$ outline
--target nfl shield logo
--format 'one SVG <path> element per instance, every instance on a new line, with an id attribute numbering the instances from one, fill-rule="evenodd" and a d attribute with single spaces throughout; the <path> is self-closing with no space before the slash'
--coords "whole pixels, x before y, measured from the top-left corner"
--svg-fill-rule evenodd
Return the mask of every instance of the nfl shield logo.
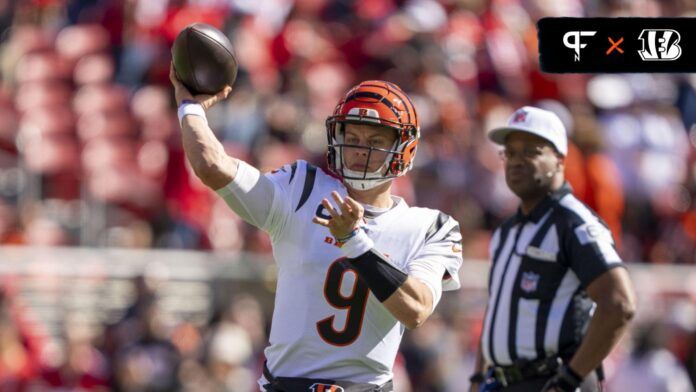
<path id="1" fill-rule="evenodd" d="M 518 111 L 514 113 L 513 120 L 514 123 L 524 122 L 526 121 L 527 113 L 525 110 L 518 110 Z"/>
<path id="2" fill-rule="evenodd" d="M 533 292 L 537 290 L 538 282 L 540 278 L 540 275 L 533 272 L 523 272 L 520 286 L 522 290 L 528 293 Z"/>

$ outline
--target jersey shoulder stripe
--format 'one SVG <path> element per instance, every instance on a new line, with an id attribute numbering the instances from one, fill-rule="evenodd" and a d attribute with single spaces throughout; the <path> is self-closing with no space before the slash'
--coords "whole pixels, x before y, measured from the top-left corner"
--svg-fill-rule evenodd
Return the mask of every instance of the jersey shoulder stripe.
<path id="1" fill-rule="evenodd" d="M 296 173 L 297 167 L 297 161 L 296 161 L 291 164 L 291 174 L 288 183 L 289 184 L 291 183 Z"/>
<path id="2" fill-rule="evenodd" d="M 437 216 L 427 231 L 426 234 L 425 242 L 436 241 L 442 241 L 461 242 L 462 238 L 461 236 L 459 223 L 453 218 L 447 214 L 436 210 Z"/>
<path id="3" fill-rule="evenodd" d="M 438 212 L 438 215 L 427 231 L 426 234 L 426 242 L 432 238 L 445 224 L 450 217 L 442 212 Z"/>
<path id="4" fill-rule="evenodd" d="M 317 170 L 316 166 L 314 166 L 308 163 L 305 163 L 306 167 L 306 171 L 304 183 L 302 191 L 297 207 L 295 209 L 295 213 L 306 203 L 309 198 L 314 187 L 316 178 Z"/>

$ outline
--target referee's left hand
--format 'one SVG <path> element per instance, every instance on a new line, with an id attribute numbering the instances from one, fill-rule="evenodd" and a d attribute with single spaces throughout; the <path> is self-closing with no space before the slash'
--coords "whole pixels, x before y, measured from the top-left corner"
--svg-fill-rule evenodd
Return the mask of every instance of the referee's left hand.
<path id="1" fill-rule="evenodd" d="M 571 378 L 562 372 L 560 372 L 549 379 L 540 392 L 575 392 L 579 387 L 582 382 L 582 380 L 579 381 Z"/>
<path id="2" fill-rule="evenodd" d="M 561 389 L 557 389 L 557 388 L 553 386 L 549 386 L 548 383 L 547 383 L 542 390 L 542 392 L 563 392 L 563 390 Z"/>
<path id="3" fill-rule="evenodd" d="M 324 198 L 322 204 L 332 218 L 326 219 L 315 216 L 313 222 L 328 228 L 335 239 L 341 239 L 350 235 L 354 229 L 357 229 L 364 216 L 364 207 L 347 195 L 344 200 L 337 191 L 333 191 L 331 195 L 333 199 L 338 206 L 338 210 L 334 207 L 328 199 Z"/>

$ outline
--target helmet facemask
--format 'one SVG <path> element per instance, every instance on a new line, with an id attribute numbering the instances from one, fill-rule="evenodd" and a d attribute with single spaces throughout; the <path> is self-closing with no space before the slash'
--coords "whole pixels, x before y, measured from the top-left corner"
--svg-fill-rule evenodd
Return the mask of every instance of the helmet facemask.
<path id="1" fill-rule="evenodd" d="M 419 137 L 419 132 L 415 110 L 408 97 L 395 84 L 379 81 L 366 81 L 352 88 L 338 105 L 332 116 L 327 119 L 328 152 L 327 157 L 329 169 L 352 188 L 359 190 L 372 189 L 406 173 L 411 169 Z M 392 145 L 385 148 L 347 144 L 345 139 L 347 124 L 367 125 L 392 130 L 396 136 Z M 346 149 L 363 149 L 367 155 L 364 170 L 351 170 L 346 164 Z M 378 169 L 369 172 L 376 158 L 382 160 L 380 155 L 385 156 Z"/>
<path id="2" fill-rule="evenodd" d="M 345 138 L 346 123 L 339 123 L 336 127 L 337 131 L 329 145 L 335 156 L 335 167 L 344 181 L 354 189 L 363 190 L 371 189 L 387 182 L 396 177 L 396 175 L 390 172 L 389 164 L 395 156 L 399 154 L 397 149 L 398 145 L 398 138 L 394 137 L 394 142 L 390 148 L 383 148 L 351 144 L 346 143 Z M 345 160 L 346 156 L 346 149 L 355 150 L 362 150 L 366 152 L 367 156 L 364 170 L 351 170 Z M 385 155 L 380 166 L 375 171 L 368 171 L 374 164 L 373 162 L 378 159 L 378 155 Z"/>

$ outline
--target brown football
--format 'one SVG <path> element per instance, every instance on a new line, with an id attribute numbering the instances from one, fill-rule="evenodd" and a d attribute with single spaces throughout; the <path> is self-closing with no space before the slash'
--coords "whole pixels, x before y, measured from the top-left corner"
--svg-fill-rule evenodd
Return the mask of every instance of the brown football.
<path id="1" fill-rule="evenodd" d="M 172 47 L 172 55 L 174 67 L 177 76 L 192 94 L 214 94 L 222 90 L 225 85 L 232 85 L 236 79 L 238 68 L 237 60 L 231 42 L 222 32 L 210 25 L 202 23 L 196 23 L 188 26 L 179 33 Z"/>

